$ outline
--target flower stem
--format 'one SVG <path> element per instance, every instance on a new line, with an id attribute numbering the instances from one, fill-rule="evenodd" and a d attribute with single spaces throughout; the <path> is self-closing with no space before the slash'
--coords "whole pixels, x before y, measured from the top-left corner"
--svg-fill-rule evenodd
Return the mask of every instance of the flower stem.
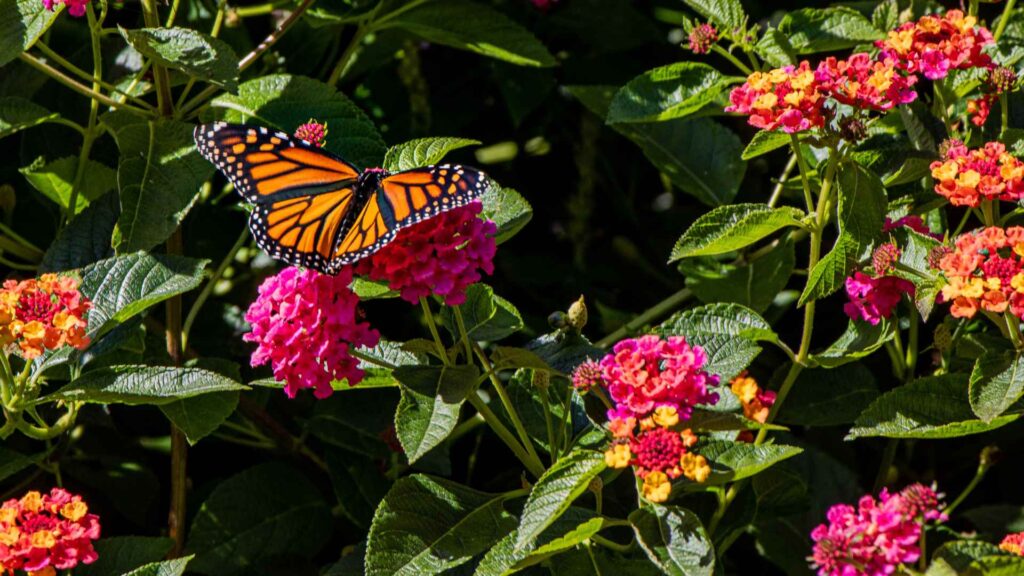
<path id="1" fill-rule="evenodd" d="M 99 102 L 93 98 L 90 102 L 90 109 L 88 123 L 83 135 L 83 141 L 69 198 L 65 223 L 70 223 L 77 213 L 77 201 L 80 191 L 86 167 L 88 163 L 92 145 L 96 135 L 96 125 L 98 117 Z M 102 75 L 102 57 L 100 46 L 98 30 L 99 26 L 95 17 L 92 4 L 86 6 L 86 11 L 89 23 L 93 61 L 93 91 L 99 92 Z"/>
<path id="2" fill-rule="evenodd" d="M 449 366 L 450 364 L 446 348 L 442 341 L 431 311 L 429 304 L 425 298 L 421 297 L 420 302 L 426 322 L 436 346 L 439 355 L 442 362 L 445 366 Z"/>
<path id="3" fill-rule="evenodd" d="M 467 399 L 491 428 L 509 448 L 534 477 L 540 477 L 544 471 L 544 466 L 539 460 L 531 457 L 508 429 L 490 408 L 480 395 L 479 391 L 470 394 Z"/>
<path id="4" fill-rule="evenodd" d="M 873 487 L 872 493 L 877 494 L 886 485 L 891 467 L 895 458 L 899 444 L 899 439 L 895 438 L 891 438 L 887 442 L 883 451 L 881 461 Z"/>
<path id="5" fill-rule="evenodd" d="M 973 478 L 960 494 L 943 512 L 947 515 L 951 516 L 953 511 L 961 505 L 963 501 L 967 498 L 980 483 L 985 476 L 992 464 L 984 456 L 979 459 L 979 463 Z"/>
<path id="6" fill-rule="evenodd" d="M 1007 0 L 1002 14 L 996 29 L 993 34 L 993 40 L 997 42 L 1003 33 L 1012 13 L 1016 0 Z"/>
<path id="7" fill-rule="evenodd" d="M 543 468 L 539 457 L 517 411 L 512 403 L 508 393 L 487 357 L 479 346 L 474 344 L 474 349 L 480 362 L 484 369 L 489 375 L 491 383 L 498 395 L 504 408 L 529 456 L 532 463 Z"/>
<path id="8" fill-rule="evenodd" d="M 460 306 L 454 306 L 453 311 L 465 350 L 466 358 L 467 363 L 472 363 L 473 359 L 472 349 L 464 321 Z"/>
<path id="9" fill-rule="evenodd" d="M 768 207 L 775 207 L 779 199 L 791 172 L 796 165 L 799 157 L 794 153 L 789 159 L 778 181 L 775 186 L 768 202 Z"/>
<path id="10" fill-rule="evenodd" d="M 23 52 L 18 57 L 25 63 L 74 91 L 89 98 L 97 100 L 101 103 L 112 108 L 128 111 L 146 117 L 153 116 L 150 112 L 122 102 L 117 101 L 78 82 L 30 54 Z"/>
<path id="11" fill-rule="evenodd" d="M 810 188 L 809 173 L 809 169 L 800 147 L 800 142 L 795 134 L 791 134 L 791 146 L 799 167 L 804 195 L 805 203 L 807 211 L 810 212 L 814 209 L 814 204 Z"/>
<path id="12" fill-rule="evenodd" d="M 746 66 L 743 62 L 738 59 L 729 51 L 716 44 L 712 44 L 711 49 L 716 53 L 722 56 L 728 60 L 742 72 L 746 75 L 749 75 L 753 73 L 750 67 Z"/>
<path id="13" fill-rule="evenodd" d="M 353 57 L 360 47 L 363 39 L 370 30 L 369 25 L 364 22 L 359 24 L 351 40 L 335 65 L 327 81 L 328 85 L 335 86 L 348 70 Z"/>
<path id="14" fill-rule="evenodd" d="M 249 231 L 245 228 L 235 243 L 222 260 L 192 305 L 187 315 L 183 325 L 181 338 L 182 342 L 182 349 L 187 349 L 189 335 L 194 322 L 197 317 L 199 312 L 241 248 L 245 245 L 249 235 Z"/>
<path id="15" fill-rule="evenodd" d="M 551 417 L 549 393 L 550 387 L 540 391 L 540 396 L 544 413 L 549 449 L 549 459 L 552 466 L 557 460 L 559 450 L 556 446 L 556 441 L 553 421 Z"/>
<path id="16" fill-rule="evenodd" d="M 644 326 L 676 310 L 692 297 L 692 292 L 688 289 L 684 288 L 651 307 L 596 343 L 596 347 L 606 348 L 627 336 L 634 333 Z"/>

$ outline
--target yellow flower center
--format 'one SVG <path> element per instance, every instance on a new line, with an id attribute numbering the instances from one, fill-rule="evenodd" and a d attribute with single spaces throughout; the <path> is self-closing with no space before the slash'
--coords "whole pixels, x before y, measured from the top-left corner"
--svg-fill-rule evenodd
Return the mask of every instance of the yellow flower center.
<path id="1" fill-rule="evenodd" d="M 660 406 L 656 408 L 652 417 L 655 424 L 662 427 L 672 427 L 679 423 L 679 417 L 678 410 L 672 406 Z"/>
<path id="2" fill-rule="evenodd" d="M 700 483 L 705 482 L 708 478 L 711 472 L 710 466 L 704 456 L 691 453 L 685 453 L 680 459 L 680 465 L 683 475 L 693 481 Z"/>
<path id="3" fill-rule="evenodd" d="M 61 508 L 60 513 L 62 516 L 74 522 L 78 521 L 86 515 L 88 511 L 88 507 L 83 501 L 73 501 L 66 504 Z"/>
<path id="4" fill-rule="evenodd" d="M 631 453 L 628 444 L 623 443 L 619 443 L 611 446 L 604 454 L 606 465 L 611 468 L 621 469 L 627 467 L 631 459 Z"/>
<path id="5" fill-rule="evenodd" d="M 668 477 L 664 472 L 654 471 L 647 474 L 643 481 L 642 492 L 644 498 L 651 502 L 659 503 L 667 500 L 671 492 L 671 483 Z"/>
<path id="6" fill-rule="evenodd" d="M 32 546 L 33 547 L 50 549 L 56 545 L 56 538 L 53 533 L 47 530 L 39 530 L 31 535 L 30 541 Z"/>

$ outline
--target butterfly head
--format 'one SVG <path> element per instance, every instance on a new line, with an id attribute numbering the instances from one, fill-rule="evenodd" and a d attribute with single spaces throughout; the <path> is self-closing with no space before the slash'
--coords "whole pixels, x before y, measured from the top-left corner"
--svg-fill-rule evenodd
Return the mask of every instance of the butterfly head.
<path id="1" fill-rule="evenodd" d="M 388 176 L 388 170 L 381 168 L 368 168 L 359 174 L 357 187 L 362 191 L 371 191 L 376 190 L 382 180 Z"/>

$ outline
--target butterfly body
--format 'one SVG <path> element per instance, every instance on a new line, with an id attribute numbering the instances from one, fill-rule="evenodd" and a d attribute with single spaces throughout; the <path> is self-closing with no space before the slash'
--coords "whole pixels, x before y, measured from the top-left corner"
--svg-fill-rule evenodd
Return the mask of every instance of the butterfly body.
<path id="1" fill-rule="evenodd" d="M 216 123 L 197 127 L 194 134 L 198 150 L 225 174 L 244 199 L 255 205 L 248 222 L 258 245 L 272 257 L 333 274 L 343 266 L 370 255 L 391 241 L 399 230 L 475 200 L 487 189 L 486 176 L 480 171 L 460 165 L 435 165 L 392 173 L 381 168 L 358 169 L 340 158 L 306 142 L 266 128 Z"/>

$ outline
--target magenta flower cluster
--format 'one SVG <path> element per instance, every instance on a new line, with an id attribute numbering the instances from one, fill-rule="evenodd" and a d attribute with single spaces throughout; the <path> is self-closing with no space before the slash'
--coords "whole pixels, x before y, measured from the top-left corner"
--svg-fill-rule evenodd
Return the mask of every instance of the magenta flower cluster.
<path id="1" fill-rule="evenodd" d="M 845 280 L 845 288 L 850 301 L 844 305 L 844 311 L 852 320 L 864 320 L 875 326 L 884 318 L 888 318 L 905 294 L 913 296 L 915 292 L 915 287 L 910 281 L 892 276 L 885 276 L 873 277 L 858 271 Z"/>

